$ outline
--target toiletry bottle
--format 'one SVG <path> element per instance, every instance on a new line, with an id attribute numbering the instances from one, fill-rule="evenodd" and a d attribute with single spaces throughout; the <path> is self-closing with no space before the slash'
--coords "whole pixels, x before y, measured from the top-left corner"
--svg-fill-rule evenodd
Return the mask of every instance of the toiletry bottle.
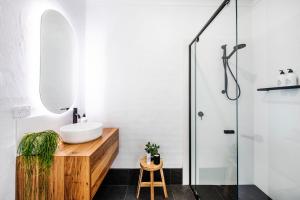
<path id="1" fill-rule="evenodd" d="M 285 84 L 285 80 L 286 82 L 285 78 L 286 80 L 285 75 L 285 74 L 283 70 L 279 70 L 280 73 L 277 80 L 277 86 L 284 86 Z"/>
<path id="2" fill-rule="evenodd" d="M 151 155 L 152 154 L 148 153 L 146 155 L 146 162 L 148 165 L 151 164 Z"/>
<path id="3" fill-rule="evenodd" d="M 285 79 L 285 85 L 288 86 L 298 85 L 298 77 L 294 72 L 292 69 L 288 69 L 287 68 L 288 72 Z"/>
<path id="4" fill-rule="evenodd" d="M 81 119 L 81 123 L 87 123 L 87 119 L 86 114 L 83 114 L 82 118 Z"/>

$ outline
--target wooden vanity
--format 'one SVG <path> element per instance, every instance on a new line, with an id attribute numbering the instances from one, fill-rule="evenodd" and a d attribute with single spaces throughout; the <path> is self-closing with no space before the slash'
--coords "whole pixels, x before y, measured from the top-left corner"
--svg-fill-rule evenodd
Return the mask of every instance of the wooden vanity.
<path id="1" fill-rule="evenodd" d="M 100 138 L 90 142 L 81 144 L 61 144 L 54 157 L 54 161 L 50 171 L 48 191 L 47 195 L 49 200 L 89 200 L 93 198 L 117 155 L 119 150 L 119 133 L 118 129 L 112 128 L 105 128 Z M 16 199 L 20 200 L 24 200 L 24 187 L 25 189 L 23 164 L 21 155 L 17 159 L 17 172 Z M 38 178 L 35 178 L 36 182 L 31 184 L 33 187 L 38 185 Z M 31 199 L 36 199 L 33 194 Z M 36 173 L 34 176 L 38 177 Z"/>

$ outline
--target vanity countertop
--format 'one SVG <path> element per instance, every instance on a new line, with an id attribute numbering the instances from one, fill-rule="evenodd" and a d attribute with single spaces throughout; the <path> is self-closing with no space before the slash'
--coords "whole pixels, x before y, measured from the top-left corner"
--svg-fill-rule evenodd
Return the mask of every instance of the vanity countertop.
<path id="1" fill-rule="evenodd" d="M 106 143 L 106 141 L 112 137 L 117 137 L 118 129 L 116 128 L 104 128 L 103 131 L 102 136 L 98 138 L 95 140 L 89 142 L 77 144 L 68 144 L 64 143 L 60 144 L 59 148 L 57 151 L 54 156 L 90 156 L 98 149 Z"/>

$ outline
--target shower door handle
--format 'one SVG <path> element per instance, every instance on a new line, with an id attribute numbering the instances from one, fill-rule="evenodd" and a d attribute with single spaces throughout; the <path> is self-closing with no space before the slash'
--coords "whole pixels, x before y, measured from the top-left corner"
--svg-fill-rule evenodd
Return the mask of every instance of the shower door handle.
<path id="1" fill-rule="evenodd" d="M 224 134 L 234 134 L 236 132 L 233 130 L 224 130 Z"/>

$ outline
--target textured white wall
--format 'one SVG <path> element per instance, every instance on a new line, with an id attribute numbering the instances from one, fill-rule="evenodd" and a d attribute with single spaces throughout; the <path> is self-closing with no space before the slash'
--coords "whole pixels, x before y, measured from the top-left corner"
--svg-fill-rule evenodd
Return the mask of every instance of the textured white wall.
<path id="1" fill-rule="evenodd" d="M 0 43 L 0 123 L 1 130 L 0 139 L 0 199 L 6 200 L 10 200 L 14 199 L 15 191 L 15 164 L 16 148 L 19 139 L 24 132 L 48 129 L 58 129 L 58 127 L 71 121 L 71 113 L 61 116 L 45 114 L 40 102 L 38 94 L 38 89 L 39 47 L 39 35 L 40 17 L 44 10 L 49 9 L 55 9 L 59 11 L 68 18 L 73 25 L 77 34 L 79 46 L 83 49 L 84 47 L 83 43 L 85 22 L 85 6 L 84 2 L 71 0 L 64 1 L 46 0 L 30 0 L 26 1 L 18 0 L 13 1 L 9 0 L 0 0 L 0 28 L 1 32 Z M 22 105 L 24 104 L 33 106 L 33 114 L 41 116 L 31 117 L 17 121 L 12 119 L 11 108 L 16 105 Z M 79 97 L 76 104 L 83 104 Z M 83 64 L 83 59 L 79 59 L 79 64 Z"/>

